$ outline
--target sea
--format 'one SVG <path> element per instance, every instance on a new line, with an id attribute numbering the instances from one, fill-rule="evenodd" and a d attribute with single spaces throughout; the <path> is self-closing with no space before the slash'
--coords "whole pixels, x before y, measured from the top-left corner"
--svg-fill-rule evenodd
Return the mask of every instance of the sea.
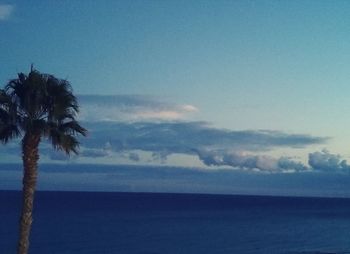
<path id="1" fill-rule="evenodd" d="M 350 253 L 350 199 L 340 198 L 273 197 L 263 196 L 184 194 L 148 193 L 88 192 L 48 192 L 38 191 L 35 196 L 34 219 L 30 241 L 30 254 L 183 254 L 303 254 Z M 15 254 L 18 231 L 18 221 L 21 203 L 21 193 L 17 191 L 0 191 L 0 254 Z"/>

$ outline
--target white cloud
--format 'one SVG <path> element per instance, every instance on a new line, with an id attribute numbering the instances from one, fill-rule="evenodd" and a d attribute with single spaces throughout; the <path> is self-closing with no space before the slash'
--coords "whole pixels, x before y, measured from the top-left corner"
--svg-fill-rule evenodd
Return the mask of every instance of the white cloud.
<path id="1" fill-rule="evenodd" d="M 317 170 L 326 171 L 347 170 L 349 170 L 350 166 L 348 165 L 346 160 L 342 160 L 340 155 L 338 154 L 333 154 L 328 151 L 328 150 L 324 149 L 320 152 L 309 153 L 309 165 L 313 168 Z"/>
<path id="2" fill-rule="evenodd" d="M 131 119 L 134 120 L 141 119 L 139 120 L 146 119 L 155 119 L 172 120 L 181 119 L 183 115 L 183 113 L 178 111 L 172 110 L 162 110 L 156 111 L 148 110 L 150 111 L 145 111 L 135 112 L 135 114 L 130 116 Z"/>
<path id="3" fill-rule="evenodd" d="M 182 109 L 187 112 L 194 112 L 198 111 L 198 109 L 192 105 L 186 104 L 187 105 L 182 105 Z"/>
<path id="4" fill-rule="evenodd" d="M 9 4 L 0 4 L 0 21 L 8 20 L 10 17 L 14 9 L 14 6 Z"/>

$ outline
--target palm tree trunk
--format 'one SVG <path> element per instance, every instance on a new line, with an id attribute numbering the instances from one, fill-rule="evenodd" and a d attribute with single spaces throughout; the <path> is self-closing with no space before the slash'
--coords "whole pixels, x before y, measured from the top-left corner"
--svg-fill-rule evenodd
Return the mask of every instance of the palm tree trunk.
<path id="1" fill-rule="evenodd" d="M 38 148 L 40 141 L 40 135 L 26 133 L 22 141 L 23 175 L 22 207 L 22 211 L 20 219 L 20 229 L 18 247 L 18 254 L 27 254 L 29 249 L 29 237 L 31 228 L 32 220 L 32 215 L 34 195 L 37 179 L 37 165 L 39 158 Z"/>

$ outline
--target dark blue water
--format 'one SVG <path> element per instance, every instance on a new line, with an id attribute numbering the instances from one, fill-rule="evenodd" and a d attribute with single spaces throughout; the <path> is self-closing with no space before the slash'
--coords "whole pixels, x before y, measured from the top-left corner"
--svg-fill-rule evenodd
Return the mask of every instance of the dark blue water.
<path id="1" fill-rule="evenodd" d="M 210 254 L 237 253 L 242 254 L 261 253 L 265 254 L 284 253 L 350 253 L 350 199 L 298 198 L 209 195 L 175 194 L 106 193 L 68 192 L 37 192 L 35 203 L 34 220 L 31 238 L 30 254 L 66 254 L 70 253 L 99 254 L 189 254 L 193 253 Z M 20 192 L 0 191 L 0 254 L 15 253 L 20 205 Z"/>

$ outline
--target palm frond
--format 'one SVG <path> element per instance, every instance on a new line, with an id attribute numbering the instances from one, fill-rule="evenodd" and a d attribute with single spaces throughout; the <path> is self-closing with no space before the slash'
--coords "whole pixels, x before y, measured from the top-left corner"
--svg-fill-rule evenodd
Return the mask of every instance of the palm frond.
<path id="1" fill-rule="evenodd" d="M 77 139 L 72 135 L 62 132 L 55 128 L 50 130 L 49 140 L 51 140 L 52 145 L 56 150 L 60 150 L 64 151 L 68 155 L 72 152 L 76 154 L 78 154 L 79 143 Z"/>
<path id="2" fill-rule="evenodd" d="M 87 130 L 80 125 L 77 121 L 73 120 L 74 121 L 71 121 L 60 124 L 59 129 L 64 133 L 73 135 L 80 134 L 84 136 L 88 135 L 87 134 Z"/>
<path id="3" fill-rule="evenodd" d="M 15 125 L 3 125 L 0 121 L 0 142 L 4 143 L 5 144 L 9 142 L 11 140 L 20 137 L 21 134 L 17 126 Z"/>
<path id="4" fill-rule="evenodd" d="M 6 94 L 4 90 L 0 90 L 0 142 L 5 143 L 12 139 L 20 136 L 20 131 L 16 123 L 17 118 L 16 113 L 16 109 L 15 105 L 11 102 L 11 97 Z"/>
<path id="5" fill-rule="evenodd" d="M 75 119 L 79 110 L 77 99 L 74 95 L 70 83 L 66 80 L 57 78 L 52 75 L 47 74 L 43 74 L 32 68 L 28 75 L 19 72 L 17 79 L 11 79 L 2 91 L 0 88 L 0 139 L 6 142 L 10 139 L 18 136 L 22 133 L 34 133 L 42 135 L 50 139 L 54 148 L 65 151 L 67 153 L 74 152 L 76 154 L 79 144 L 75 136 L 80 135 L 85 136 L 87 132 Z"/>

